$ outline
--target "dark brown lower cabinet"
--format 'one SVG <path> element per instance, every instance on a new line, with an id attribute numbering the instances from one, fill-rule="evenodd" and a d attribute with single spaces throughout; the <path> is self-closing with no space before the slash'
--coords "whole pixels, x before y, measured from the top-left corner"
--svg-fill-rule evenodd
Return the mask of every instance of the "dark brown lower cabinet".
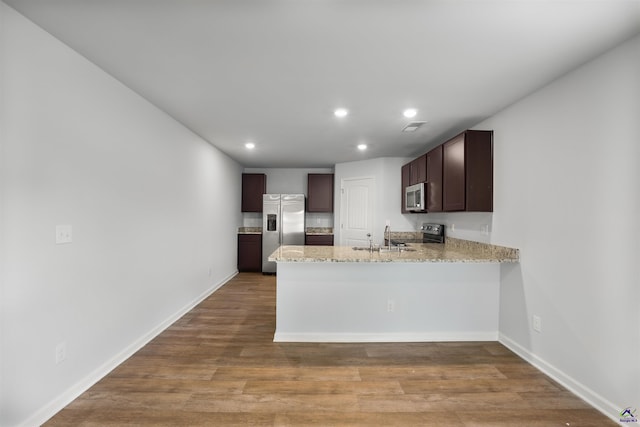
<path id="1" fill-rule="evenodd" d="M 262 234 L 238 234 L 238 244 L 237 267 L 239 272 L 258 272 L 262 271 Z"/>
<path id="2" fill-rule="evenodd" d="M 305 235 L 305 245 L 326 246 L 333 246 L 334 242 L 334 235 Z"/>

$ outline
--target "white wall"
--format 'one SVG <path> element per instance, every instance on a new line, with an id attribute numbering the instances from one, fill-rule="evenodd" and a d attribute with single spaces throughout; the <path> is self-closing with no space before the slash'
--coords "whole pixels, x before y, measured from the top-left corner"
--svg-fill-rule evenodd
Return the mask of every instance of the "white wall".
<path id="1" fill-rule="evenodd" d="M 4 342 L 5 330 L 3 313 L 7 310 L 5 301 L 6 301 L 4 280 L 5 272 L 5 248 L 6 244 L 4 232 L 5 225 L 4 212 L 4 184 L 5 142 L 5 104 L 4 82 L 5 40 L 5 11 L 4 4 L 0 2 L 0 424 L 3 424 L 2 415 L 4 408 L 4 385 L 5 381 L 4 374 Z"/>
<path id="2" fill-rule="evenodd" d="M 340 242 L 341 182 L 349 178 L 357 178 L 374 177 L 376 185 L 376 205 L 374 209 L 374 227 L 372 235 L 374 243 L 383 243 L 383 233 L 387 218 L 390 222 L 392 231 L 416 231 L 423 222 L 419 220 L 424 219 L 424 215 L 401 214 L 401 166 L 412 159 L 406 158 L 378 158 L 374 159 L 335 164 L 335 198 L 334 207 L 335 241 L 337 246 Z"/>
<path id="3" fill-rule="evenodd" d="M 307 175 L 310 173 L 333 173 L 333 169 L 329 168 L 245 168 L 243 173 L 264 173 L 267 177 L 267 193 L 272 194 L 307 194 Z"/>
<path id="4" fill-rule="evenodd" d="M 443 224 L 446 226 L 445 233 L 446 237 L 452 237 L 487 243 L 491 242 L 491 237 L 493 221 L 493 213 L 487 212 L 442 212 L 438 213 L 415 214 L 418 218 L 420 225 L 424 222 Z"/>
<path id="5" fill-rule="evenodd" d="M 333 168 L 245 168 L 244 173 L 262 173 L 266 174 L 267 180 L 267 193 L 274 194 L 303 194 L 307 195 L 307 175 L 310 173 L 333 173 Z M 328 213 L 312 213 L 306 212 L 306 227 L 333 227 L 333 215 Z M 243 213 L 243 226 L 250 227 L 262 227 L 262 213 Z"/>
<path id="6" fill-rule="evenodd" d="M 503 341 L 561 380 L 613 418 L 626 406 L 640 407 L 640 230 L 638 218 L 640 205 L 640 36 L 565 76 L 480 124 L 476 128 L 494 130 L 495 194 L 491 239 L 494 243 L 519 248 L 522 259 L 518 267 L 503 270 L 500 329 Z M 542 333 L 531 332 L 531 317 L 534 313 L 542 318 Z"/>
<path id="7" fill-rule="evenodd" d="M 0 3 L 2 18 L 2 89 L 0 188 L 2 258 L 1 291 L 1 379 L 0 426 L 38 425 L 199 300 L 236 273 L 235 229 L 240 225 L 240 166 L 156 108 L 5 5 Z M 54 245 L 54 231 L 57 224 L 73 225 L 73 243 Z M 65 342 L 67 347 L 67 359 L 56 365 L 54 355 L 56 345 Z"/>

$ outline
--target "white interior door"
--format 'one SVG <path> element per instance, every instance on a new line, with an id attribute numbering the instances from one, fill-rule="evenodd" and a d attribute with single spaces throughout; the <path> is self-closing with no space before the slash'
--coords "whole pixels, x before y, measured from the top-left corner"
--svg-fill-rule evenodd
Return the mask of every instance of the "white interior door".
<path id="1" fill-rule="evenodd" d="M 343 179 L 341 185 L 341 234 L 340 245 L 353 246 L 369 246 L 369 238 L 367 234 L 373 235 L 373 217 L 375 197 L 375 178 L 371 177 L 363 178 Z"/>

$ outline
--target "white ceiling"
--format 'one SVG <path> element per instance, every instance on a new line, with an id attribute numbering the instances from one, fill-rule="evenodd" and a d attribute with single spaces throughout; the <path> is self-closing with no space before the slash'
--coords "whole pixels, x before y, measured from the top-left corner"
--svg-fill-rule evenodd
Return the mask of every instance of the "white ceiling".
<path id="1" fill-rule="evenodd" d="M 11 6 L 246 167 L 330 167 L 336 163 L 386 156 L 413 156 L 480 121 L 640 31 L 640 0 L 174 0 L 3 0 Z M 407 106 L 419 109 L 415 120 L 428 121 L 416 133 L 399 132 L 410 121 L 400 114 Z M 339 121 L 332 113 L 336 107 L 348 107 L 350 115 Z M 249 139 L 257 144 L 251 153 L 243 147 Z M 355 149 L 362 141 L 370 146 L 365 153 Z"/>

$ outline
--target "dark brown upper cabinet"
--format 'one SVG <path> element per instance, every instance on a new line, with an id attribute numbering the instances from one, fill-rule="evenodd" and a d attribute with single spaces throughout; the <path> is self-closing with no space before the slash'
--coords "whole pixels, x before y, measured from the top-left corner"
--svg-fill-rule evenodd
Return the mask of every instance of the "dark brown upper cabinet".
<path id="1" fill-rule="evenodd" d="M 444 146 L 440 145 L 433 149 L 426 154 L 426 166 L 425 203 L 427 212 L 441 212 L 443 208 L 443 147 Z"/>
<path id="2" fill-rule="evenodd" d="M 242 195 L 241 208 L 242 212 L 262 212 L 263 202 L 263 196 L 266 192 L 266 174 L 255 174 L 251 173 L 247 174 L 242 173 Z"/>
<path id="3" fill-rule="evenodd" d="M 493 131 L 467 130 L 442 144 L 443 152 L 443 210 L 448 212 L 455 211 L 493 212 Z"/>
<path id="4" fill-rule="evenodd" d="M 410 179 L 411 163 L 406 163 L 408 164 L 403 165 L 401 169 L 401 213 L 409 213 L 411 212 L 406 210 L 406 194 L 405 189 L 410 185 Z"/>
<path id="5" fill-rule="evenodd" d="M 415 213 L 415 212 L 406 210 L 406 194 L 405 190 L 407 186 L 426 182 L 427 178 L 427 170 L 426 155 L 423 155 L 402 166 L 401 171 L 401 213 Z"/>
<path id="6" fill-rule="evenodd" d="M 410 163 L 410 181 L 409 185 L 412 185 L 426 182 L 427 178 L 427 172 L 426 155 L 423 155 L 415 159 Z"/>
<path id="7" fill-rule="evenodd" d="M 333 212 L 334 190 L 334 174 L 308 174 L 307 201 L 307 212 Z"/>

